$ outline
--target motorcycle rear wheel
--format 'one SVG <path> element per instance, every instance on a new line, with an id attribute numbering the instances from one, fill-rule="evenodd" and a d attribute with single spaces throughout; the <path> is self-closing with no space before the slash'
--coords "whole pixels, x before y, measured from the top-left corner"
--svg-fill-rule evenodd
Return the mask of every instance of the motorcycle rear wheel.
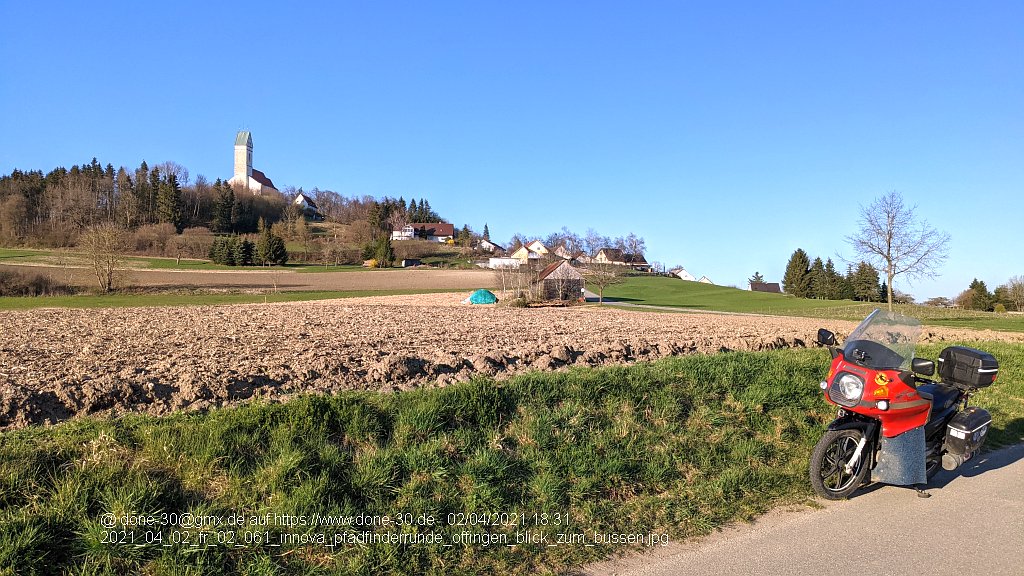
<path id="1" fill-rule="evenodd" d="M 863 484 L 869 469 L 869 463 L 873 448 L 870 442 L 865 445 L 857 463 L 849 473 L 845 469 L 863 435 L 862 431 L 853 429 L 827 431 L 819 441 L 812 454 L 810 465 L 810 481 L 816 493 L 829 500 L 839 500 L 847 498 Z"/>

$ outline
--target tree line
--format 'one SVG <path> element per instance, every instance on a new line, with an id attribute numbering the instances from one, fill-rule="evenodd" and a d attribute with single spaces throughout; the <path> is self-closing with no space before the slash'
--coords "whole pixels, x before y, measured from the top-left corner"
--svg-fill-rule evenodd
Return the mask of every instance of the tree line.
<path id="1" fill-rule="evenodd" d="M 878 302 L 887 301 L 888 287 L 885 281 L 880 281 L 880 271 L 873 265 L 865 261 L 848 265 L 845 273 L 838 272 L 831 258 L 823 262 L 819 256 L 812 261 L 803 249 L 798 248 L 791 256 L 787 264 L 782 283 L 784 292 L 802 298 Z M 894 291 L 894 302 L 901 303 L 912 302 L 912 297 Z"/>
<path id="2" fill-rule="evenodd" d="M 60 247 L 75 245 L 84 230 L 102 224 L 113 224 L 132 231 L 158 226 L 171 226 L 175 234 L 190 229 L 205 229 L 220 235 L 259 233 L 261 220 L 269 226 L 285 219 L 290 228 L 299 228 L 296 222 L 305 216 L 289 200 L 302 192 L 316 203 L 319 215 L 326 220 L 356 227 L 350 244 L 360 247 L 382 235 L 407 223 L 428 223 L 444 221 L 426 199 L 348 197 L 333 191 L 315 188 L 309 192 L 287 186 L 281 193 L 254 195 L 219 178 L 211 184 L 202 174 L 192 180 L 187 168 L 171 161 L 151 166 L 145 160 L 135 169 L 102 164 L 94 157 L 91 162 L 66 168 L 58 167 L 44 174 L 41 170 L 15 170 L 0 177 L 0 244 Z"/>
<path id="3" fill-rule="evenodd" d="M 970 283 L 969 287 L 958 295 L 952 303 L 947 298 L 933 299 L 927 302 L 946 306 L 954 304 L 966 309 L 1001 313 L 1009 311 L 1024 311 L 1024 277 L 1016 276 L 1011 278 L 1004 284 L 997 287 L 994 291 L 990 292 L 985 282 L 976 278 Z"/>

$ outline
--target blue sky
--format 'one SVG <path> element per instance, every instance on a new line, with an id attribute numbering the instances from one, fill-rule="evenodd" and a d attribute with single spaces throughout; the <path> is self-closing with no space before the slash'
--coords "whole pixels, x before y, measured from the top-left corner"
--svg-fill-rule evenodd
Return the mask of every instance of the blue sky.
<path id="1" fill-rule="evenodd" d="M 543 235 L 565 226 L 582 234 L 589 227 L 611 236 L 634 232 L 646 238 L 649 259 L 679 265 L 722 284 L 741 285 L 756 270 L 775 281 L 795 247 L 823 257 L 853 256 L 843 237 L 855 230 L 858 206 L 892 189 L 900 192 L 934 226 L 952 234 L 951 255 L 938 280 L 896 285 L 920 298 L 957 294 L 976 276 L 993 287 L 1024 271 L 1024 201 L 1024 4 L 1017 2 L 530 2 L 132 3 L 75 4 L 7 1 L 0 4 L 0 173 L 88 162 L 93 156 L 117 166 L 172 160 L 212 179 L 231 176 L 233 135 L 241 128 L 253 132 L 255 165 L 281 186 L 331 189 L 347 195 L 426 197 L 444 217 L 480 230 L 486 222 L 498 241 L 514 234 Z"/>

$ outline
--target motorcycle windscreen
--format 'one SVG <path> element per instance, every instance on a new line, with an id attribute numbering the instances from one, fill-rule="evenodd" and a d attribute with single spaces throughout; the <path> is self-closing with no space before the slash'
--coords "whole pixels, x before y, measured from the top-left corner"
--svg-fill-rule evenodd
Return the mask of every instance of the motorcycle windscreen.
<path id="1" fill-rule="evenodd" d="M 895 485 L 910 485 L 923 484 L 927 483 L 925 456 L 925 426 L 920 426 L 891 438 L 882 436 L 877 465 L 872 472 L 872 481 Z"/>

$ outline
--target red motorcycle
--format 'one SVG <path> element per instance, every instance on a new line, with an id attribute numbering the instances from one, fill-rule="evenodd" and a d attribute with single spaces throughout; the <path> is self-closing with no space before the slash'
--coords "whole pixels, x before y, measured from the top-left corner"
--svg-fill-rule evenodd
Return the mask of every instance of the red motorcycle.
<path id="1" fill-rule="evenodd" d="M 827 378 L 819 384 L 828 402 L 839 407 L 838 414 L 814 449 L 810 464 L 810 480 L 815 491 L 824 498 L 834 500 L 847 498 L 867 480 L 870 471 L 872 481 L 896 485 L 915 486 L 922 497 L 928 496 L 921 488 L 941 468 L 952 470 L 967 461 L 980 450 L 992 421 L 988 411 L 968 405 L 971 395 L 995 382 L 999 365 L 993 356 L 982 351 L 964 347 L 949 347 L 941 351 L 938 364 L 941 383 L 925 378 L 936 374 L 934 361 L 913 357 L 921 327 L 918 320 L 875 309 L 850 335 L 842 348 L 837 347 L 834 333 L 824 329 L 818 331 L 818 342 L 829 348 L 833 359 Z"/>

